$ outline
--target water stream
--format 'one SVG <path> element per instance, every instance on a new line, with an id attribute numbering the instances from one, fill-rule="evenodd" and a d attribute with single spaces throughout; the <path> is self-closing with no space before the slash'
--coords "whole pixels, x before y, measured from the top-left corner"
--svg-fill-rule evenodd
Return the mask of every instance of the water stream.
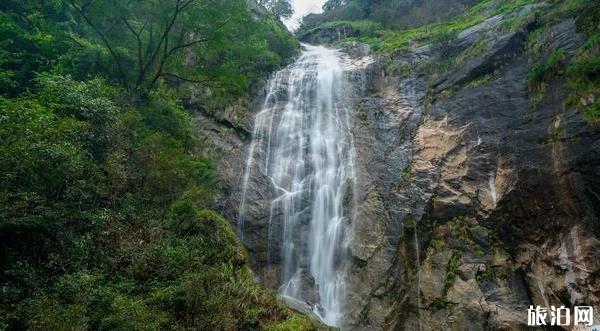
<path id="1" fill-rule="evenodd" d="M 345 196 L 354 176 L 347 89 L 342 56 L 338 51 L 319 46 L 304 45 L 304 51 L 296 62 L 276 74 L 269 84 L 268 93 L 261 112 L 256 115 L 252 142 L 250 146 L 242 188 L 243 195 L 238 222 L 238 232 L 243 233 L 247 189 L 253 167 L 260 166 L 268 179 L 270 186 L 269 230 L 268 239 L 269 261 L 278 261 L 280 265 L 280 295 L 307 302 L 311 305 L 314 312 L 328 325 L 340 325 L 345 295 L 346 234 L 349 223 Z"/>

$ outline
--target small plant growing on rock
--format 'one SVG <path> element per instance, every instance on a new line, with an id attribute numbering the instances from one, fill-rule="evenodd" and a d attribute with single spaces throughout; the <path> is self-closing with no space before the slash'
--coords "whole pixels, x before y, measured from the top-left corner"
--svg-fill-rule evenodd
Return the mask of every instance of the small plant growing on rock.
<path id="1" fill-rule="evenodd" d="M 452 255 L 448 263 L 447 268 L 446 274 L 444 282 L 444 290 L 443 292 L 445 296 L 454 283 L 456 278 L 456 274 L 462 258 L 462 252 L 457 250 L 453 250 Z"/>

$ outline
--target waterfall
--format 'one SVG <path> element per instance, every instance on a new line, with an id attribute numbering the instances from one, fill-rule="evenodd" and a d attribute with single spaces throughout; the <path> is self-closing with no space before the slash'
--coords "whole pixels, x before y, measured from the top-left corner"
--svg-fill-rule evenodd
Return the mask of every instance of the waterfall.
<path id="1" fill-rule="evenodd" d="M 312 309 L 327 325 L 340 326 L 345 295 L 346 234 L 349 224 L 345 197 L 354 177 L 349 111 L 347 106 L 348 92 L 343 60 L 338 51 L 320 46 L 303 45 L 304 51 L 296 62 L 275 75 L 269 84 L 268 93 L 262 109 L 255 117 L 255 125 L 243 179 L 242 200 L 238 222 L 238 233 L 243 234 L 247 188 L 254 167 L 259 167 L 270 183 L 270 205 L 268 219 L 268 261 L 280 261 L 280 295 L 307 302 L 312 305 Z M 276 243 L 281 247 L 272 247 Z"/>
<path id="2" fill-rule="evenodd" d="M 415 258 L 415 262 L 417 270 L 416 273 L 416 292 L 417 314 L 417 323 L 418 327 L 417 330 L 420 331 L 421 329 L 421 295 L 420 291 L 421 285 L 421 276 L 420 253 L 420 248 L 418 234 L 418 222 L 414 226 L 414 238 Z"/>

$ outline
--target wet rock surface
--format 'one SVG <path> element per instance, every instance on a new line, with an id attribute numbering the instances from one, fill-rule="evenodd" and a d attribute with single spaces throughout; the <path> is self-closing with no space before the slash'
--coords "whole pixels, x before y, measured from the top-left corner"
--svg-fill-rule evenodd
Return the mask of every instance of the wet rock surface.
<path id="1" fill-rule="evenodd" d="M 449 329 L 453 330 L 526 329 L 528 305 L 591 305 L 600 308 L 600 243 L 599 239 L 600 185 L 600 129 L 587 124 L 580 114 L 564 106 L 565 82 L 557 79 L 550 84 L 542 101 L 533 108 L 525 82 L 530 65 L 525 54 L 524 42 L 530 32 L 527 28 L 514 32 L 494 32 L 502 18 L 495 18 L 458 36 L 467 43 L 474 43 L 481 30 L 492 40 L 480 56 L 434 79 L 416 74 L 397 76 L 388 74 L 384 65 L 390 58 L 379 58 L 365 68 L 348 74 L 354 86 L 353 127 L 357 180 L 347 201 L 353 212 L 348 241 L 353 263 L 349 268 L 345 328 L 355 330 L 412 330 Z M 268 257 L 268 201 L 263 192 L 268 183 L 258 168 L 248 185 L 244 237 L 260 279 L 269 287 L 277 283 L 277 254 Z M 249 141 L 199 117 L 197 127 L 209 130 L 224 152 L 217 167 L 223 179 L 224 198 L 220 209 L 230 220 L 236 220 L 242 194 L 240 188 Z M 583 40 L 576 30 L 572 20 L 564 20 L 551 27 L 550 32 L 542 36 L 547 53 L 562 47 L 570 57 Z M 439 56 L 433 49 L 421 48 L 411 53 L 397 54 L 391 59 L 412 65 Z M 347 53 L 358 60 L 369 51 L 364 45 L 347 48 Z M 491 76 L 479 84 L 466 84 L 485 75 Z"/>
<path id="2" fill-rule="evenodd" d="M 358 204 L 353 226 L 351 250 L 358 262 L 349 275 L 352 292 L 347 307 L 352 330 L 395 329 L 399 330 L 432 329 L 478 330 L 485 329 L 527 329 L 527 305 L 599 305 L 599 277 L 598 205 L 599 180 L 592 174 L 600 169 L 600 130 L 585 123 L 580 114 L 563 106 L 564 81 L 555 81 L 539 106 L 532 107 L 525 81 L 530 66 L 525 55 L 524 42 L 529 32 L 526 27 L 518 32 L 487 34 L 491 41 L 481 55 L 425 84 L 423 76 L 388 77 L 376 63 L 369 68 L 366 93 L 355 105 L 356 121 L 354 131 L 359 178 L 356 190 Z M 582 42 L 571 19 L 552 26 L 545 42 L 549 50 L 562 49 L 572 53 Z M 437 55 L 423 47 L 414 54 L 396 55 L 398 60 L 411 64 Z M 458 37 L 467 39 L 478 31 L 499 25 L 496 18 Z M 489 74 L 491 78 L 475 87 L 465 84 Z"/>

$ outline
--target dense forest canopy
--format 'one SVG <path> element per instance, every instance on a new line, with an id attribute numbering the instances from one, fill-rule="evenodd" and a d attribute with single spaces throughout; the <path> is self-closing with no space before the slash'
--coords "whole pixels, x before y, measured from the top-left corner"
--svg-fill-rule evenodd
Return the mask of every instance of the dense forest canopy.
<path id="1" fill-rule="evenodd" d="M 464 11 L 470 6 L 479 2 L 479 0 L 458 0 L 454 1 L 434 0 L 421 0 L 417 1 L 407 0 L 328 0 L 323 6 L 323 13 L 307 15 L 302 22 L 305 29 L 327 22 L 337 20 L 363 20 L 367 19 L 375 21 L 388 28 L 392 28 L 396 29 L 407 28 L 429 23 L 441 22 Z"/>
<path id="2" fill-rule="evenodd" d="M 101 76 L 131 92 L 146 93 L 154 87 L 160 79 L 178 82 L 192 82 L 228 97 L 236 97 L 242 94 L 255 80 L 285 63 L 297 51 L 297 45 L 278 20 L 270 16 L 259 6 L 250 6 L 245 0 L 217 1 L 208 0 L 168 1 L 109 1 L 71 0 L 65 1 L 4 1 L 1 5 L 3 43 L 12 47 L 3 47 L 1 65 L 4 73 L 0 84 L 4 93 L 18 91 L 30 84 L 35 73 L 57 67 L 77 79 Z"/>
<path id="3" fill-rule="evenodd" d="M 298 44 L 277 18 L 255 3 L 242 0 L 171 0 L 117 1 L 91 0 L 4 0 L 0 4 L 0 176 L 0 329 L 21 330 L 109 329 L 114 330 L 173 329 L 224 329 L 310 326 L 312 322 L 289 311 L 253 283 L 244 250 L 225 219 L 210 209 L 218 193 L 212 162 L 204 148 L 202 134 L 192 130 L 190 109 L 183 108 L 182 97 L 194 92 L 204 112 L 217 113 L 285 63 L 298 51 Z"/>

